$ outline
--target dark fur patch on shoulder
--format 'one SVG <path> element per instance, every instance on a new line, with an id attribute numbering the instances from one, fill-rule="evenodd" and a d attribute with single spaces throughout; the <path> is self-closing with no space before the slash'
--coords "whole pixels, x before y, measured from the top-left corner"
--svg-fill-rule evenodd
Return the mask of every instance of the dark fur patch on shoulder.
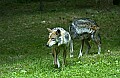
<path id="1" fill-rule="evenodd" d="M 69 39 L 69 34 L 66 34 L 65 37 L 68 41 Z"/>

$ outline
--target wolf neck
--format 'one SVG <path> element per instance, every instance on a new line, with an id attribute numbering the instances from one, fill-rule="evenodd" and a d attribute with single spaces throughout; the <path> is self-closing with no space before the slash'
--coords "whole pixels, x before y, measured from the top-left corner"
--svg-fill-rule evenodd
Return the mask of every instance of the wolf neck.
<path id="1" fill-rule="evenodd" d="M 57 45 L 60 46 L 65 44 L 68 43 L 69 40 L 66 39 L 66 35 L 68 35 L 68 31 L 67 33 L 63 28 L 58 27 L 53 29 L 55 31 L 57 31 L 59 28 L 60 32 L 60 36 L 58 36 L 57 41 Z"/>
<path id="2" fill-rule="evenodd" d="M 71 38 L 68 32 L 65 32 L 61 34 L 62 35 L 58 37 L 58 46 L 66 44 L 70 41 Z"/>

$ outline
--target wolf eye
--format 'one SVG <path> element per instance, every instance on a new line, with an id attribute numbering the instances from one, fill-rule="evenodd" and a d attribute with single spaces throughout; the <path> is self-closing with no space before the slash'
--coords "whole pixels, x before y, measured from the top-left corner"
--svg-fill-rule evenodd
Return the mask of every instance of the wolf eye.
<path id="1" fill-rule="evenodd" d="M 52 41 L 55 41 L 55 38 L 51 38 Z"/>

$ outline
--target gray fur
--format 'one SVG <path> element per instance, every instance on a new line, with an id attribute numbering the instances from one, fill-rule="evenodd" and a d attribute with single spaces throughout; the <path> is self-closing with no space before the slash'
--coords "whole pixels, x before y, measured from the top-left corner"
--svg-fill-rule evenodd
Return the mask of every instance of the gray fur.
<path id="1" fill-rule="evenodd" d="M 74 39 L 79 38 L 82 42 L 81 49 L 80 47 L 80 52 L 78 57 L 82 56 L 82 52 L 84 43 L 85 41 L 85 43 L 88 47 L 87 51 L 85 52 L 88 53 L 91 47 L 89 43 L 90 40 L 92 39 L 98 46 L 98 54 L 100 54 L 101 50 L 101 40 L 99 32 L 99 27 L 95 21 L 88 18 L 80 18 L 78 19 L 74 19 L 70 26 L 69 25 L 69 29 L 72 39 Z"/>
<path id="2" fill-rule="evenodd" d="M 60 66 L 60 64 L 58 58 L 58 54 L 59 54 L 61 49 L 63 49 L 63 64 L 64 66 L 66 62 L 67 50 L 70 46 L 70 57 L 73 57 L 73 45 L 70 34 L 68 33 L 70 32 L 68 32 L 62 28 L 58 27 L 57 27 L 53 29 L 52 30 L 48 28 L 49 33 L 50 31 L 49 35 L 49 39 L 47 43 L 47 44 L 48 47 L 52 47 L 53 51 L 52 49 L 52 54 L 54 59 L 54 63 L 55 67 L 59 68 Z"/>

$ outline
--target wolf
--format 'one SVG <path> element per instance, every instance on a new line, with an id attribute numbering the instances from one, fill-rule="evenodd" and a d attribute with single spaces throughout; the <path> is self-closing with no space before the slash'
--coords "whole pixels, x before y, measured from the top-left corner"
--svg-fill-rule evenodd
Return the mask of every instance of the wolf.
<path id="1" fill-rule="evenodd" d="M 58 58 L 58 54 L 60 53 L 60 49 L 63 49 L 63 64 L 61 65 L 65 65 L 66 63 L 67 48 L 71 47 L 70 48 L 70 57 L 73 57 L 73 45 L 70 34 L 68 33 L 70 32 L 68 32 L 62 28 L 61 27 L 57 27 L 52 29 L 48 28 L 47 29 L 49 32 L 49 39 L 46 45 L 48 46 L 46 47 L 52 47 L 52 54 L 54 59 L 54 63 L 55 67 L 59 68 L 60 66 L 60 64 Z"/>
<path id="2" fill-rule="evenodd" d="M 98 54 L 100 54 L 101 50 L 101 40 L 100 33 L 99 32 L 100 28 L 95 21 L 90 19 L 91 18 L 77 18 L 73 20 L 69 27 L 69 31 L 71 35 L 72 39 L 74 39 L 78 38 L 82 41 L 81 44 L 81 48 L 80 49 L 78 58 L 82 56 L 83 55 L 82 52 L 84 44 L 84 41 L 87 46 L 87 48 L 86 55 L 88 53 L 91 47 L 89 41 L 91 40 L 95 42 L 97 44 L 98 48 Z"/>

